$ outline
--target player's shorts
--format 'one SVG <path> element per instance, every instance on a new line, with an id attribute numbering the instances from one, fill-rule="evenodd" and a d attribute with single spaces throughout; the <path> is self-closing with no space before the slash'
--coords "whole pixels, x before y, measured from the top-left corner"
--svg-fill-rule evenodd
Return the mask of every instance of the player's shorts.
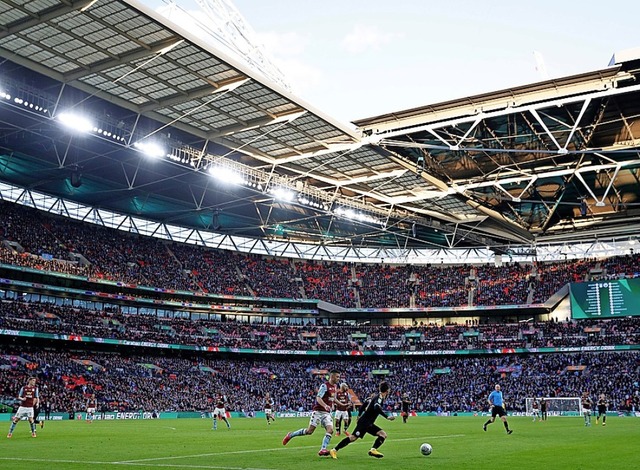
<path id="1" fill-rule="evenodd" d="M 348 421 L 350 417 L 349 416 L 348 411 L 344 410 L 336 410 L 335 413 L 335 419 L 338 420 L 340 419 Z"/>
<path id="2" fill-rule="evenodd" d="M 264 412 L 266 416 L 273 416 L 274 412 L 273 413 L 273 409 L 269 408 L 271 409 L 264 409 Z"/>
<path id="3" fill-rule="evenodd" d="M 94 414 L 96 412 L 96 408 L 87 408 L 87 413 L 92 414 Z"/>
<path id="4" fill-rule="evenodd" d="M 16 419 L 29 418 L 33 418 L 34 416 L 34 408 L 32 407 L 26 407 L 20 406 L 17 411 L 15 417 Z"/>
<path id="5" fill-rule="evenodd" d="M 313 411 L 309 422 L 310 426 L 318 427 L 321 426 L 326 429 L 329 426 L 333 426 L 333 420 L 330 412 L 323 411 Z"/>
<path id="6" fill-rule="evenodd" d="M 598 406 L 598 414 L 603 415 L 601 414 L 606 414 L 607 410 L 606 406 Z"/>
<path id="7" fill-rule="evenodd" d="M 356 438 L 363 438 L 367 433 L 376 436 L 379 431 L 381 431 L 381 428 L 374 424 L 370 425 L 363 423 L 359 422 L 356 426 L 352 433 Z"/>
<path id="8" fill-rule="evenodd" d="M 590 414 L 591 416 L 591 409 L 589 408 L 583 408 L 583 415 L 589 416 Z"/>
<path id="9" fill-rule="evenodd" d="M 215 408 L 213 412 L 213 417 L 220 418 L 226 418 L 226 410 L 223 408 Z"/>
<path id="10" fill-rule="evenodd" d="M 491 412 L 492 419 L 493 418 L 497 416 L 500 417 L 508 416 L 505 410 L 502 406 L 493 406 Z"/>

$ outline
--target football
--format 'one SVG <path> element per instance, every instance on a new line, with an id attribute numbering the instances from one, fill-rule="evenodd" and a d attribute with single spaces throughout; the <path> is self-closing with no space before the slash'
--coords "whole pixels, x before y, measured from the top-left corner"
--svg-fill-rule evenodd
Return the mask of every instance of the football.
<path id="1" fill-rule="evenodd" d="M 431 445 L 427 443 L 423 443 L 420 447 L 420 451 L 423 455 L 427 456 L 431 454 L 432 452 L 432 447 Z"/>

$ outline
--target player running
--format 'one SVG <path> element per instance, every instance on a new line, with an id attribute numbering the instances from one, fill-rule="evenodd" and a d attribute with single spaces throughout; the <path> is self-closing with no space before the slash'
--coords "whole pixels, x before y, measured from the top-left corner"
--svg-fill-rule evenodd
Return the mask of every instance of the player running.
<path id="1" fill-rule="evenodd" d="M 274 403 L 274 401 L 270 398 L 270 394 L 267 392 L 265 395 L 264 413 L 265 413 L 266 420 L 268 425 L 270 425 L 272 421 L 275 422 Z"/>
<path id="2" fill-rule="evenodd" d="M 321 448 L 317 455 L 322 456 L 328 456 L 329 452 L 327 448 L 333 433 L 333 425 L 331 413 L 335 399 L 336 393 L 336 385 L 340 379 L 340 371 L 332 370 L 329 375 L 329 380 L 323 383 L 320 387 L 316 395 L 316 402 L 313 407 L 311 416 L 308 427 L 287 433 L 282 442 L 283 445 L 287 445 L 290 440 L 295 437 L 313 434 L 316 428 L 320 425 L 326 430 L 325 435 L 323 439 Z"/>
<path id="3" fill-rule="evenodd" d="M 588 391 L 584 391 L 581 399 L 584 421 L 586 427 L 591 427 L 591 418 L 593 403 Z"/>
<path id="4" fill-rule="evenodd" d="M 601 417 L 602 419 L 602 426 L 606 426 L 606 417 L 608 402 L 604 394 L 600 394 L 599 398 L 597 402 L 597 408 L 596 425 L 598 425 Z"/>
<path id="5" fill-rule="evenodd" d="M 212 415 L 213 421 L 213 430 L 217 430 L 217 426 L 218 420 L 223 420 L 226 424 L 228 429 L 230 429 L 230 424 L 227 418 L 226 414 L 225 403 L 224 405 L 225 400 L 223 395 L 220 395 L 216 402 L 216 406 L 215 407 Z"/>
<path id="6" fill-rule="evenodd" d="M 344 421 L 344 429 L 345 435 L 349 436 L 347 429 L 350 423 L 349 409 L 352 405 L 349 393 L 348 392 L 348 386 L 346 383 L 342 383 L 336 393 L 335 408 L 336 406 L 335 417 L 335 427 L 337 436 L 341 435 L 341 426 Z"/>
<path id="7" fill-rule="evenodd" d="M 409 397 L 408 393 L 405 392 L 402 396 L 401 405 L 401 414 L 403 421 L 404 424 L 406 424 L 409 416 L 410 410 L 410 406 L 412 403 L 411 399 Z"/>
<path id="8" fill-rule="evenodd" d="M 357 424 L 352 434 L 340 441 L 336 447 L 329 452 L 333 459 L 337 459 L 337 452 L 359 438 L 363 438 L 365 434 L 370 434 L 377 437 L 368 454 L 376 458 L 382 458 L 384 455 L 377 450 L 383 444 L 387 437 L 386 432 L 376 425 L 375 421 L 378 416 L 382 416 L 389 421 L 393 421 L 395 417 L 386 413 L 383 409 L 383 404 L 389 393 L 390 389 L 388 382 L 384 381 L 379 384 L 379 393 L 375 394 L 363 403 L 360 409 Z"/>

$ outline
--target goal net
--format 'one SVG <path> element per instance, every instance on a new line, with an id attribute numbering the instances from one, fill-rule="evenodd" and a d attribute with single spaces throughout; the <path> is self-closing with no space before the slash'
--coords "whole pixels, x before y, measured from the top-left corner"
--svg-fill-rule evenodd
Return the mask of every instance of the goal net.
<path id="1" fill-rule="evenodd" d="M 547 405 L 547 416 L 576 416 L 581 415 L 582 411 L 581 401 L 580 397 L 543 397 Z M 526 398 L 526 412 L 529 416 L 533 414 L 533 405 L 534 400 L 538 402 L 538 408 L 541 414 L 542 410 L 542 397 L 538 398 Z"/>

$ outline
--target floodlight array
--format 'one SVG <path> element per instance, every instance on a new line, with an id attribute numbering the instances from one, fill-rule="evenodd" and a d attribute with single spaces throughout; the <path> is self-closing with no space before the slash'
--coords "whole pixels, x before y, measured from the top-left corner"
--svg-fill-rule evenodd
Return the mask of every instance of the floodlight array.
<path id="1" fill-rule="evenodd" d="M 8 104 L 22 108 L 31 112 L 35 112 L 45 114 L 49 114 L 49 105 L 50 101 L 38 95 L 31 91 L 24 89 L 15 82 L 9 79 L 4 78 L 3 83 L 0 87 L 0 100 L 3 100 Z"/>

